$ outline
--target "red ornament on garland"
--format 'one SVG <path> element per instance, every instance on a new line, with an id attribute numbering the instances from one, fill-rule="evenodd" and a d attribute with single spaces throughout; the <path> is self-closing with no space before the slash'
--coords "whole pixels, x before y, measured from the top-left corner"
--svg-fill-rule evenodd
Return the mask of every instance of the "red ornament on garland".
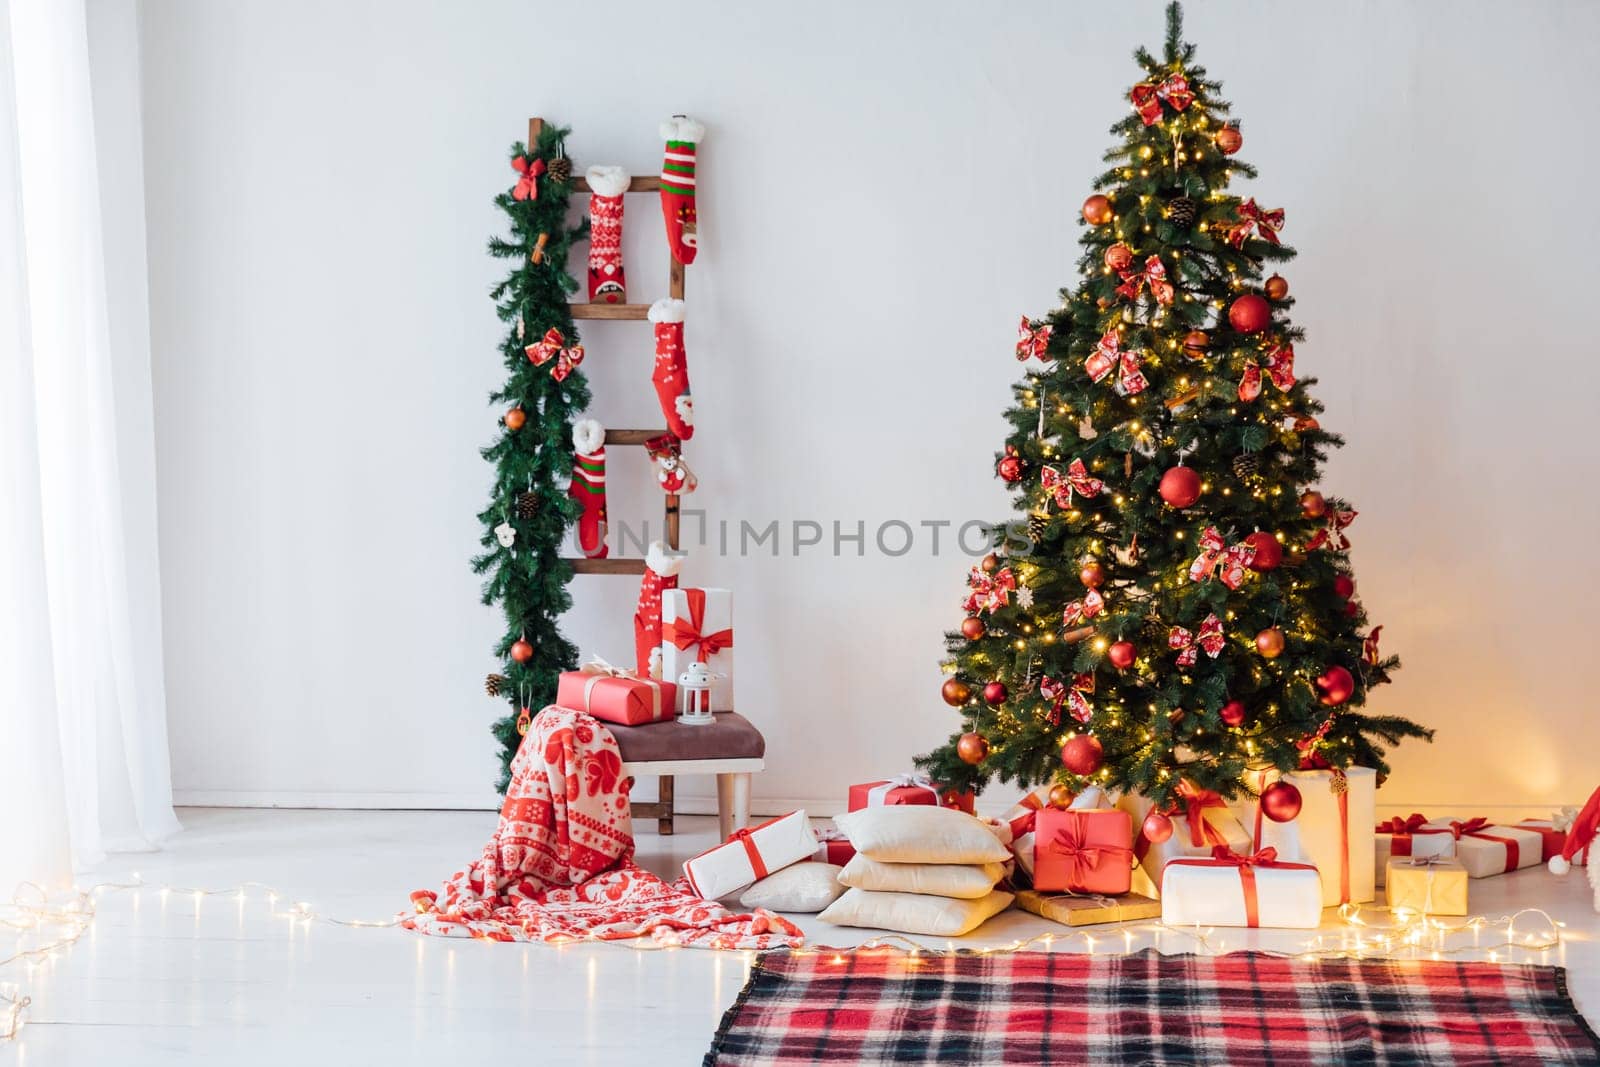
<path id="1" fill-rule="evenodd" d="M 1276 569 L 1283 562 L 1283 549 L 1281 544 L 1271 533 L 1264 531 L 1257 531 L 1245 538 L 1245 543 L 1253 547 L 1255 554 L 1249 565 L 1251 570 L 1262 573 Z"/>
<path id="2" fill-rule="evenodd" d="M 534 653 L 533 646 L 525 639 L 520 638 L 510 646 L 510 655 L 512 660 L 520 664 L 528 662 L 532 658 Z"/>
<path id="3" fill-rule="evenodd" d="M 507 429 L 514 432 L 521 429 L 526 423 L 526 412 L 519 406 L 508 410 L 502 418 Z"/>
<path id="4" fill-rule="evenodd" d="M 1120 242 L 1109 247 L 1104 254 L 1104 263 L 1112 269 L 1119 272 L 1128 269 L 1134 259 L 1134 254 L 1130 247 Z"/>
<path id="5" fill-rule="evenodd" d="M 1101 767 L 1103 758 L 1103 747 L 1097 738 L 1090 735 L 1078 735 L 1068 740 L 1062 747 L 1061 754 L 1063 765 L 1074 774 L 1086 777 L 1091 775 Z"/>
<path id="6" fill-rule="evenodd" d="M 1137 652 L 1135 645 L 1131 642 L 1123 640 L 1111 644 L 1107 651 L 1107 659 L 1117 670 L 1123 670 L 1133 665 L 1135 661 Z"/>
<path id="7" fill-rule="evenodd" d="M 945 681 L 941 688 L 942 699 L 951 706 L 958 707 L 964 705 L 971 696 L 971 690 L 969 685 L 958 678 L 952 678 Z"/>
<path id="8" fill-rule="evenodd" d="M 986 634 L 986 625 L 983 619 L 973 615 L 963 620 L 960 630 L 963 636 L 969 640 L 979 640 Z"/>
<path id="9" fill-rule="evenodd" d="M 1201 480 L 1199 475 L 1194 469 L 1180 465 L 1169 469 L 1164 473 L 1158 487 L 1159 494 L 1165 503 L 1175 508 L 1186 508 L 1197 502 L 1201 494 Z"/>
<path id="10" fill-rule="evenodd" d="M 1228 156 L 1237 153 L 1242 146 L 1242 135 L 1239 130 L 1231 126 L 1224 126 L 1215 134 L 1214 142 L 1219 150 Z"/>
<path id="11" fill-rule="evenodd" d="M 1249 334 L 1261 332 L 1270 324 L 1271 307 L 1262 296 L 1254 293 L 1246 293 L 1235 299 L 1228 309 L 1228 319 L 1231 326 L 1239 332 Z"/>
<path id="12" fill-rule="evenodd" d="M 1247 716 L 1247 710 L 1245 704 L 1238 700 L 1231 700 L 1224 704 L 1219 711 L 1219 716 L 1224 723 L 1231 727 L 1237 727 L 1243 724 Z"/>
<path id="13" fill-rule="evenodd" d="M 1302 809 L 1303 801 L 1300 791 L 1291 783 L 1280 781 L 1271 784 L 1262 793 L 1260 799 L 1261 812 L 1267 818 L 1278 823 L 1287 823 L 1298 817 Z"/>
<path id="14" fill-rule="evenodd" d="M 1091 560 L 1082 565 L 1079 576 L 1083 585 L 1091 589 L 1097 589 L 1102 586 L 1106 578 L 1105 569 L 1101 563 Z"/>
<path id="15" fill-rule="evenodd" d="M 1000 564 L 996 554 L 990 553 L 983 558 L 980 563 L 981 570 L 985 573 L 994 573 Z"/>
<path id="16" fill-rule="evenodd" d="M 1004 703 L 1009 695 L 1008 690 L 1003 682 L 996 680 L 986 684 L 983 691 L 983 700 L 992 706 L 997 706 Z"/>
<path id="17" fill-rule="evenodd" d="M 1342 666 L 1335 665 L 1328 668 L 1316 680 L 1316 686 L 1320 693 L 1320 702 L 1327 706 L 1338 706 L 1348 701 L 1355 691 L 1355 681 L 1350 672 Z"/>
<path id="18" fill-rule="evenodd" d="M 1196 329 L 1188 332 L 1182 340 L 1182 348 L 1185 356 L 1191 359 L 1199 359 L 1204 357 L 1210 348 L 1210 337 L 1205 331 Z"/>
<path id="19" fill-rule="evenodd" d="M 1159 845 L 1170 839 L 1174 831 L 1172 820 L 1166 815 L 1158 811 L 1151 810 L 1141 825 L 1140 836 L 1153 845 Z"/>
<path id="20" fill-rule="evenodd" d="M 957 743 L 957 753 L 959 758 L 968 764 L 975 765 L 981 763 L 988 753 L 989 747 L 987 740 L 980 734 L 973 732 L 969 732 L 961 735 Z"/>
<path id="21" fill-rule="evenodd" d="M 1348 575 L 1341 574 L 1336 576 L 1333 582 L 1333 592 L 1342 599 L 1347 600 L 1353 597 L 1356 587 L 1355 581 Z"/>
<path id="22" fill-rule="evenodd" d="M 1264 291 L 1269 300 L 1280 301 L 1287 297 L 1289 290 L 1288 282 L 1280 275 L 1275 274 L 1266 279 L 1264 286 Z"/>
<path id="23" fill-rule="evenodd" d="M 1282 630 L 1276 627 L 1271 627 L 1261 631 L 1256 635 L 1255 644 L 1260 654 L 1266 659 L 1275 659 L 1284 651 L 1286 640 L 1285 635 Z"/>
<path id="24" fill-rule="evenodd" d="M 1301 496 L 1299 502 L 1302 509 L 1302 513 L 1305 517 L 1314 519 L 1324 517 L 1326 513 L 1326 500 L 1320 492 L 1312 490 L 1305 493 Z"/>
<path id="25" fill-rule="evenodd" d="M 1008 445 L 1005 448 L 1005 455 L 998 461 L 997 472 L 1000 478 L 1008 484 L 1013 484 L 1021 480 L 1023 473 L 1023 463 L 1014 446 Z"/>
<path id="26" fill-rule="evenodd" d="M 1048 803 L 1053 808 L 1064 810 L 1070 806 L 1075 796 L 1074 792 L 1063 783 L 1055 783 L 1050 789 L 1048 795 Z"/>
<path id="27" fill-rule="evenodd" d="M 1093 225 L 1101 225 L 1112 221 L 1114 213 L 1108 198 L 1100 194 L 1093 194 L 1086 199 L 1082 208 L 1082 212 L 1086 221 Z"/>

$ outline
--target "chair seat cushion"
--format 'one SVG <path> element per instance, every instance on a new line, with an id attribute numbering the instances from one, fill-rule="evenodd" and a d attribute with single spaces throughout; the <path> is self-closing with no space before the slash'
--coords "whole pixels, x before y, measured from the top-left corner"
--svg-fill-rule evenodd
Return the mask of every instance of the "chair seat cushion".
<path id="1" fill-rule="evenodd" d="M 631 763 L 657 762 L 673 760 L 758 758 L 764 756 L 765 741 L 758 729 L 736 712 L 716 713 L 714 724 L 702 726 L 686 726 L 676 720 L 636 725 L 605 724 L 617 740 L 623 761 Z"/>

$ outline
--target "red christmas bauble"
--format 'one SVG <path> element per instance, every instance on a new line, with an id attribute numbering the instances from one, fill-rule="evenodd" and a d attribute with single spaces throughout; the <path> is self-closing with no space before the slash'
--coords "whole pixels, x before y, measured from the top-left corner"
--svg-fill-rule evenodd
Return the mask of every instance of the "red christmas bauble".
<path id="1" fill-rule="evenodd" d="M 1063 783 L 1055 783 L 1050 789 L 1048 795 L 1048 803 L 1053 808 L 1064 810 L 1068 808 L 1075 797 L 1075 793 Z"/>
<path id="2" fill-rule="evenodd" d="M 989 747 L 987 740 L 980 734 L 973 732 L 961 734 L 957 743 L 957 754 L 960 759 L 969 764 L 975 765 L 981 763 L 988 753 Z"/>
<path id="3" fill-rule="evenodd" d="M 992 573 L 996 571 L 999 565 L 999 561 L 997 555 L 990 553 L 983 558 L 980 563 L 981 570 L 985 573 Z"/>
<path id="4" fill-rule="evenodd" d="M 1205 331 L 1197 329 L 1188 332 L 1182 340 L 1182 348 L 1184 353 L 1188 358 L 1197 359 L 1204 357 L 1210 348 L 1210 337 Z"/>
<path id="5" fill-rule="evenodd" d="M 508 430 L 515 431 L 520 430 L 526 423 L 526 412 L 519 406 L 508 410 L 503 417 L 504 423 Z"/>
<path id="6" fill-rule="evenodd" d="M 1354 595 L 1356 588 L 1355 580 L 1348 575 L 1340 574 L 1333 579 L 1333 592 L 1342 599 L 1348 600 Z"/>
<path id="7" fill-rule="evenodd" d="M 1299 501 L 1302 509 L 1302 514 L 1308 518 L 1322 518 L 1326 513 L 1326 500 L 1320 492 L 1312 490 L 1305 493 L 1301 496 Z"/>
<path id="8" fill-rule="evenodd" d="M 1282 781 L 1277 781 L 1268 786 L 1260 796 L 1261 813 L 1267 818 L 1278 823 L 1285 823 L 1293 820 L 1300 814 L 1303 802 L 1301 794 L 1297 787 L 1290 783 Z"/>
<path id="9" fill-rule="evenodd" d="M 958 707 L 964 705 L 971 696 L 970 686 L 962 680 L 955 678 L 945 680 L 941 688 L 941 696 L 947 704 Z"/>
<path id="10" fill-rule="evenodd" d="M 1320 429 L 1320 423 L 1314 416 L 1298 416 L 1294 419 L 1293 428 L 1296 432 L 1308 432 Z"/>
<path id="11" fill-rule="evenodd" d="M 987 704 L 996 706 L 1005 702 L 1009 695 L 1008 690 L 1003 682 L 996 680 L 986 684 L 983 691 L 983 698 Z"/>
<path id="12" fill-rule="evenodd" d="M 973 615 L 963 620 L 960 627 L 961 634 L 969 640 L 979 640 L 986 634 L 986 625 L 983 619 Z"/>
<path id="13" fill-rule="evenodd" d="M 1360 610 L 1359 602 L 1354 600 L 1350 600 L 1345 603 L 1344 609 L 1344 613 L 1347 617 L 1354 618 Z"/>
<path id="14" fill-rule="evenodd" d="M 1182 465 L 1168 469 L 1162 476 L 1158 489 L 1160 495 L 1167 504 L 1175 508 L 1186 508 L 1197 502 L 1201 494 L 1201 480 L 1198 472 Z"/>
<path id="15" fill-rule="evenodd" d="M 1158 811 L 1151 810 L 1141 825 L 1140 836 L 1154 845 L 1159 845 L 1170 839 L 1174 831 L 1172 820 L 1166 815 Z"/>
<path id="16" fill-rule="evenodd" d="M 1102 586 L 1106 578 L 1105 567 L 1097 561 L 1088 561 L 1081 567 L 1079 576 L 1082 584 L 1091 589 L 1096 589 Z"/>
<path id="17" fill-rule="evenodd" d="M 1245 542 L 1255 548 L 1255 554 L 1250 564 L 1250 569 L 1259 572 L 1271 571 L 1281 565 L 1283 558 L 1283 549 L 1281 544 L 1271 533 L 1264 531 L 1256 531 L 1245 538 Z"/>
<path id="18" fill-rule="evenodd" d="M 1133 665 L 1135 661 L 1137 652 L 1135 645 L 1131 642 L 1123 640 L 1114 643 L 1107 649 L 1107 658 L 1112 665 L 1120 671 Z"/>
<path id="19" fill-rule="evenodd" d="M 1121 271 L 1126 269 L 1131 265 L 1134 255 L 1130 247 L 1120 242 L 1109 247 L 1104 254 L 1104 263 L 1114 271 Z"/>
<path id="20" fill-rule="evenodd" d="M 1328 668 L 1316 679 L 1316 687 L 1321 691 L 1319 700 L 1326 706 L 1338 706 L 1350 699 L 1355 690 L 1355 680 L 1349 671 L 1343 667 L 1335 665 Z"/>
<path id="21" fill-rule="evenodd" d="M 1260 654 L 1267 659 L 1275 659 L 1284 651 L 1286 640 L 1283 631 L 1274 626 L 1261 631 L 1256 635 L 1255 644 Z"/>
<path id="22" fill-rule="evenodd" d="M 1266 279 L 1264 286 L 1265 295 L 1272 301 L 1281 301 L 1288 295 L 1289 289 L 1287 281 L 1281 275 L 1275 274 Z"/>
<path id="23" fill-rule="evenodd" d="M 1020 457 L 1012 453 L 1004 456 L 998 461 L 997 472 L 1000 478 L 1008 484 L 1014 484 L 1023 478 L 1023 462 Z"/>
<path id="24" fill-rule="evenodd" d="M 1231 155 L 1239 151 L 1242 146 L 1242 135 L 1239 130 L 1231 126 L 1225 126 L 1215 134 L 1214 141 L 1218 149 L 1225 154 Z"/>
<path id="25" fill-rule="evenodd" d="M 1255 293 L 1246 293 L 1235 299 L 1228 309 L 1228 319 L 1231 326 L 1239 332 L 1248 334 L 1262 331 L 1269 325 L 1271 314 L 1270 306 L 1264 298 Z"/>
<path id="26" fill-rule="evenodd" d="M 1104 195 L 1095 194 L 1088 197 L 1083 204 L 1082 211 L 1084 217 L 1091 225 L 1100 225 L 1112 221 L 1114 213 L 1109 200 Z"/>
<path id="27" fill-rule="evenodd" d="M 1232 728 L 1243 724 L 1247 715 L 1246 705 L 1240 700 L 1231 700 L 1224 704 L 1219 711 L 1219 716 L 1224 723 Z"/>
<path id="28" fill-rule="evenodd" d="M 519 664 L 528 662 L 534 655 L 533 645 L 524 639 L 520 639 L 513 643 L 510 649 L 510 657 Z"/>
<path id="29" fill-rule="evenodd" d="M 1062 747 L 1061 754 L 1063 765 L 1074 774 L 1087 777 L 1102 767 L 1103 747 L 1097 738 L 1090 735 L 1078 735 L 1068 740 Z"/>

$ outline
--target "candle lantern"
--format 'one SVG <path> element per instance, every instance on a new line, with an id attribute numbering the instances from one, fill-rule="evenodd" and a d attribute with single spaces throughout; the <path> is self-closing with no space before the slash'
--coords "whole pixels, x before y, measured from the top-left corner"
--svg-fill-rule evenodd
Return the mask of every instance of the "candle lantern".
<path id="1" fill-rule="evenodd" d="M 677 684 L 677 713 L 679 721 L 685 725 L 710 725 L 715 721 L 711 709 L 711 692 L 713 676 L 705 663 L 694 662 L 679 676 Z"/>

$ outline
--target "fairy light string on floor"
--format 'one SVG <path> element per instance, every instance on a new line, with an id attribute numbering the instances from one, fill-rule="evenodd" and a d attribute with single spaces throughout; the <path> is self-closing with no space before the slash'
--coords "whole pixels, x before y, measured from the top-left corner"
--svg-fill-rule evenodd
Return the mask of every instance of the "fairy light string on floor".
<path id="1" fill-rule="evenodd" d="M 1319 931 L 1297 949 L 1219 945 L 1219 927 L 1176 927 L 1157 922 L 1108 923 L 1093 929 L 1054 929 L 997 946 L 962 947 L 951 941 L 933 945 L 899 934 L 883 934 L 850 946 L 809 945 L 788 950 L 798 955 L 826 955 L 842 965 L 851 955 L 903 951 L 912 967 L 920 957 L 988 956 L 1030 951 L 1075 951 L 1101 955 L 1126 955 L 1152 947 L 1167 953 L 1159 939 L 1176 937 L 1192 951 L 1214 957 L 1249 951 L 1277 958 L 1313 961 L 1343 959 L 1435 960 L 1475 953 L 1492 963 L 1512 962 L 1512 952 L 1539 952 L 1560 947 L 1564 925 L 1539 908 L 1525 908 L 1501 917 L 1476 916 L 1451 923 L 1407 909 L 1347 904 L 1337 910 L 1341 928 Z M 0 931 L 13 932 L 20 943 L 0 959 L 0 977 L 7 966 L 20 963 L 29 968 L 59 957 L 81 939 L 94 921 L 100 896 L 112 892 L 158 891 L 162 900 L 192 900 L 197 908 L 205 898 L 228 897 L 242 906 L 253 898 L 267 900 L 269 918 L 310 925 L 318 923 L 349 928 L 382 929 L 400 926 L 401 918 L 351 919 L 325 914 L 304 900 L 279 908 L 288 895 L 265 883 L 246 882 L 223 888 L 149 884 L 135 874 L 132 881 L 105 882 L 73 890 L 57 901 L 36 883 L 24 883 L 0 910 Z M 681 947 L 669 938 L 613 940 L 589 935 L 531 942 L 563 948 L 576 944 L 606 945 L 643 952 L 670 951 Z M 0 1042 L 16 1038 L 24 1023 L 32 999 L 22 990 L 0 990 Z M 747 962 L 753 962 L 762 952 L 736 949 Z M 1240 928 L 1223 928 L 1228 936 L 1251 932 Z M 1392 921 L 1374 921 L 1379 914 L 1390 916 Z"/>

